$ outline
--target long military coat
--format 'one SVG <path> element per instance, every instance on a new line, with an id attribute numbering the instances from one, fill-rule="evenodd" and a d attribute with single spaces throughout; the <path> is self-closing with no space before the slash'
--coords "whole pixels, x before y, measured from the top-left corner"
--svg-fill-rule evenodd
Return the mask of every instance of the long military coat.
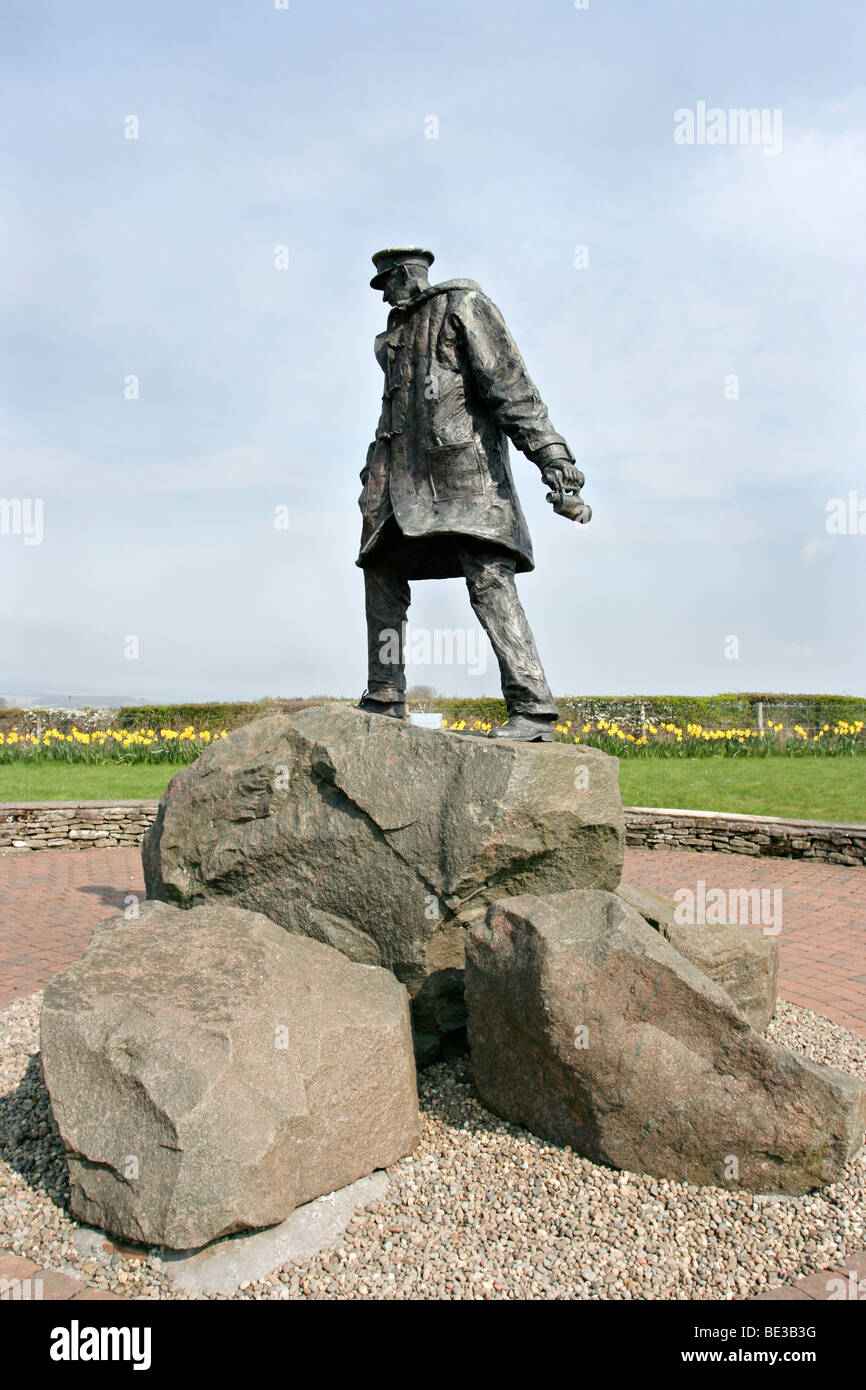
<path id="1" fill-rule="evenodd" d="M 562 436 L 553 431 L 546 409 L 497 307 L 472 280 L 458 279 L 431 286 L 405 305 L 391 309 L 387 330 L 376 338 L 375 352 L 385 375 L 382 414 L 361 475 L 364 486 L 359 501 L 363 518 L 359 566 L 373 561 L 384 525 L 392 514 L 405 537 L 421 538 L 463 535 L 494 542 L 515 553 L 518 572 L 534 568 L 530 535 L 515 490 L 508 457 L 508 440 L 542 467 L 544 460 L 534 457 L 553 443 L 560 458 L 574 460 Z M 431 561 L 417 571 L 416 577 L 450 577 L 461 573 L 447 546 L 430 547 Z"/>

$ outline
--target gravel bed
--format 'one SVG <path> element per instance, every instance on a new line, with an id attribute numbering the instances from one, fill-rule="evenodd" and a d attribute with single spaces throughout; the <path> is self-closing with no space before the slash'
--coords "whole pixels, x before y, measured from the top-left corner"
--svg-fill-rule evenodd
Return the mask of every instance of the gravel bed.
<path id="1" fill-rule="evenodd" d="M 866 1247 L 866 1149 L 850 1164 L 844 1181 L 806 1198 L 755 1196 L 608 1170 L 499 1120 L 480 1106 L 467 1057 L 429 1067 L 419 1078 L 423 1120 L 422 1142 L 415 1154 L 392 1167 L 387 1197 L 358 1213 L 334 1250 L 239 1290 L 236 1298 L 557 1299 L 726 1299 L 743 1297 L 832 1266 L 840 1255 Z M 38 1056 L 39 991 L 0 1012 L 0 1247 L 81 1278 L 89 1285 L 132 1297 L 186 1298 L 170 1286 L 155 1251 L 91 1255 L 76 1248 L 78 1225 L 69 1215 L 65 1162 L 48 1104 Z M 812 1058 L 866 1077 L 866 1040 L 803 1008 L 782 1001 L 768 1036 Z"/>

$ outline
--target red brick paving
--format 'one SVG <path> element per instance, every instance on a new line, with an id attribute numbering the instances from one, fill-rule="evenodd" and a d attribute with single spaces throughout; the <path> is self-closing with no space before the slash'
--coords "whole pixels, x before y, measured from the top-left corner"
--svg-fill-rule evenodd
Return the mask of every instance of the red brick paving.
<path id="1" fill-rule="evenodd" d="M 710 887 L 782 889 L 782 929 L 777 938 L 780 946 L 780 993 L 866 1036 L 866 869 L 799 861 L 760 859 L 732 854 L 634 848 L 627 852 L 623 879 L 671 895 L 680 887 L 694 890 L 699 881 Z M 125 908 L 128 894 L 145 897 L 138 849 L 83 850 L 52 850 L 0 856 L 0 1007 L 44 985 L 59 970 L 81 955 L 98 920 Z M 118 1297 L 8 1254 L 0 1252 L 0 1298 L 109 1299 Z M 833 1269 L 755 1297 L 775 1301 L 866 1297 L 866 1252 L 856 1252 Z"/>
<path id="2" fill-rule="evenodd" d="M 7 1301 L 31 1300 L 74 1301 L 114 1300 L 125 1301 L 122 1297 L 107 1290 L 87 1286 L 76 1276 L 64 1274 L 57 1270 L 41 1268 L 30 1260 L 7 1252 L 0 1252 L 0 1299 Z"/>
<path id="3" fill-rule="evenodd" d="M 75 1301 L 105 1300 L 126 1301 L 122 1296 L 103 1289 L 85 1285 L 77 1277 L 65 1275 L 55 1270 L 41 1268 L 28 1259 L 0 1251 L 0 1299 L 5 1301 L 32 1300 Z M 817 1272 L 791 1285 L 774 1287 L 745 1301 L 800 1301 L 861 1300 L 866 1298 L 866 1280 L 863 1276 L 866 1265 L 866 1251 L 856 1251 L 841 1259 L 829 1270 Z"/>
<path id="4" fill-rule="evenodd" d="M 851 1300 L 860 1301 L 866 1298 L 866 1250 L 852 1252 L 837 1261 L 832 1268 L 814 1273 L 792 1285 L 778 1286 L 761 1294 L 753 1295 L 748 1301 L 834 1301 Z"/>
<path id="5" fill-rule="evenodd" d="M 780 948 L 780 994 L 866 1036 L 866 868 L 708 852 L 628 849 L 623 879 L 672 895 L 680 887 L 695 888 L 700 879 L 709 887 L 782 889 L 782 929 L 777 938 Z M 127 894 L 145 897 L 139 852 L 136 848 L 72 850 L 58 849 L 0 856 L 0 1006 L 45 985 L 52 976 L 84 951 L 96 922 L 125 908 Z"/>
<path id="6" fill-rule="evenodd" d="M 47 984 L 53 975 L 80 956 L 88 944 L 94 924 L 124 909 L 128 893 L 144 899 L 144 885 L 138 848 L 105 849 L 28 851 L 0 856 L 0 1007 Z"/>

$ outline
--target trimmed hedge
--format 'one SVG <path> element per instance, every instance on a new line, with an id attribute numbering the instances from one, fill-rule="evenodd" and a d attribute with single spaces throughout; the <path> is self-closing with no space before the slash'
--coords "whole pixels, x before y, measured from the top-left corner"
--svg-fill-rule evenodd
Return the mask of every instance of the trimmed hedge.
<path id="1" fill-rule="evenodd" d="M 312 702 L 300 700 L 261 700 L 256 702 L 196 703 L 173 705 L 123 707 L 116 711 L 115 728 L 132 729 L 146 727 L 179 729 L 191 725 L 198 730 L 207 729 L 213 732 L 235 728 L 267 713 L 291 712 Z"/>
<path id="2" fill-rule="evenodd" d="M 758 728 L 759 705 L 763 705 L 763 724 L 782 723 L 787 730 L 798 723 L 811 732 L 842 719 L 852 722 L 858 719 L 866 720 L 866 698 L 829 695 L 796 695 L 755 693 L 702 696 L 567 696 L 556 698 L 562 719 L 587 722 L 602 719 L 616 722 L 627 732 L 640 733 L 644 715 L 651 724 L 672 723 L 683 728 L 688 724 L 700 724 L 707 729 Z M 444 713 L 448 719 L 479 719 L 483 722 L 504 722 L 505 706 L 501 699 L 452 699 L 436 698 L 419 702 L 416 707 Z"/>
<path id="3" fill-rule="evenodd" d="M 866 698 L 846 696 L 757 693 L 730 693 L 710 696 L 684 696 L 566 697 L 559 705 L 568 718 L 582 717 L 587 720 L 601 718 L 614 719 L 632 732 L 640 728 L 643 708 L 650 723 L 673 723 L 683 728 L 689 723 L 720 729 L 741 727 L 758 728 L 759 705 L 763 705 L 763 718 L 765 726 L 771 722 L 780 723 L 787 729 L 799 724 L 812 731 L 842 719 L 851 722 L 866 718 Z"/>
<path id="4" fill-rule="evenodd" d="M 274 700 L 269 699 L 254 702 L 196 703 L 169 705 L 149 705 L 94 709 L 24 709 L 0 708 L 0 733 L 14 728 L 31 732 L 53 726 L 67 734 L 74 726 L 81 730 L 110 729 L 132 730 L 146 728 L 180 730 L 191 725 L 199 732 L 205 730 L 212 732 L 229 731 L 262 715 L 279 711 L 290 712 L 323 700 Z"/>

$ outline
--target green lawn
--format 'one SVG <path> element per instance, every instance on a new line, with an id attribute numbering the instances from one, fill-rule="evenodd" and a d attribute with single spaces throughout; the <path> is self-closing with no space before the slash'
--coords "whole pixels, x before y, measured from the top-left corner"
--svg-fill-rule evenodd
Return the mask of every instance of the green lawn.
<path id="1" fill-rule="evenodd" d="M 624 804 L 631 805 L 742 812 L 752 814 L 832 821 L 866 822 L 866 759 L 859 757 L 771 757 L 765 758 L 660 759 L 623 759 L 620 763 L 620 788 Z"/>
<path id="2" fill-rule="evenodd" d="M 866 822 L 866 759 L 847 757 L 770 758 L 623 759 L 620 764 L 620 786 L 624 804 L 742 812 L 810 819 Z M 0 801 L 81 800 L 123 798 L 157 798 L 180 765 L 162 764 L 44 764 L 0 766 Z"/>
<path id="3" fill-rule="evenodd" d="M 0 802 L 37 801 L 57 800 L 62 801 L 152 798 L 158 799 L 167 784 L 180 768 L 181 764 L 70 764 L 45 762 L 26 766 L 19 764 L 0 765 Z"/>

